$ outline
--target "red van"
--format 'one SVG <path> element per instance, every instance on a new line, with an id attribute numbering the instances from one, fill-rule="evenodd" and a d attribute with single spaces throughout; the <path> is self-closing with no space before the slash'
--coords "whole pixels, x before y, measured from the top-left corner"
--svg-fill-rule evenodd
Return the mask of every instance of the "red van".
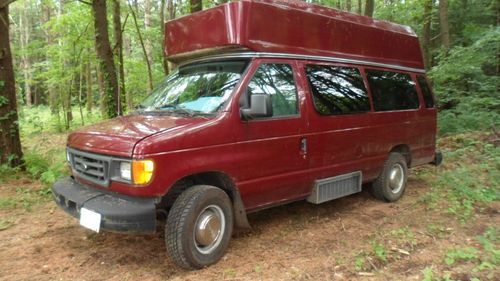
<path id="1" fill-rule="evenodd" d="M 247 213 L 301 199 L 317 204 L 361 191 L 362 184 L 369 183 L 375 197 L 388 202 L 397 201 L 404 193 L 408 176 L 408 168 L 429 163 L 440 164 L 442 156 L 436 149 L 436 109 L 434 99 L 426 78 L 417 35 L 407 27 L 298 1 L 246 0 L 223 5 L 171 21 L 166 24 L 165 51 L 171 61 L 178 64 L 178 69 L 165 79 L 130 115 L 85 127 L 69 135 L 67 145 L 67 159 L 72 169 L 72 176 L 59 180 L 53 187 L 54 200 L 64 210 L 80 220 L 81 225 L 98 232 L 102 230 L 137 233 L 154 233 L 157 219 L 166 218 L 165 236 L 167 251 L 177 264 L 185 268 L 201 268 L 216 262 L 225 254 L 233 229 L 248 229 Z"/>

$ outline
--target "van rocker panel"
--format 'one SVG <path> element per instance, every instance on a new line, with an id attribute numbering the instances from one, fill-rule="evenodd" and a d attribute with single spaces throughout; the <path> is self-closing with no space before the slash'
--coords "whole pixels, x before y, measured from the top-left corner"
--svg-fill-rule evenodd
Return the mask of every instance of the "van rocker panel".
<path id="1" fill-rule="evenodd" d="M 52 188 L 54 200 L 64 211 L 76 218 L 80 218 L 80 209 L 84 207 L 97 213 L 101 214 L 101 222 L 100 229 L 108 231 L 118 232 L 139 233 L 154 233 L 156 229 L 156 213 L 155 198 L 148 198 L 132 197 L 93 188 L 85 186 L 77 182 L 71 177 L 65 177 L 56 182 Z"/>

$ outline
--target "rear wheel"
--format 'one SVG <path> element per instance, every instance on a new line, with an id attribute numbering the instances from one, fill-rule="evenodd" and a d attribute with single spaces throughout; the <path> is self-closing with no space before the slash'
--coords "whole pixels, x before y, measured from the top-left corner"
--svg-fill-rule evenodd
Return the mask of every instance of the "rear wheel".
<path id="1" fill-rule="evenodd" d="M 217 262 L 224 254 L 227 248 L 232 233 L 233 225 L 233 216 L 231 202 L 227 194 L 222 190 L 216 187 L 205 185 L 196 185 L 183 192 L 177 199 L 170 210 L 165 230 L 165 235 L 167 250 L 168 253 L 175 263 L 184 268 L 189 269 L 199 269 Z"/>
<path id="2" fill-rule="evenodd" d="M 384 163 L 383 169 L 381 173 L 377 179 L 373 182 L 372 187 L 372 192 L 374 196 L 378 199 L 383 200 L 387 202 L 392 202 L 396 201 L 400 199 L 404 193 L 406 186 L 408 176 L 408 172 L 407 163 L 405 157 L 401 154 L 396 152 L 392 152 Z"/>

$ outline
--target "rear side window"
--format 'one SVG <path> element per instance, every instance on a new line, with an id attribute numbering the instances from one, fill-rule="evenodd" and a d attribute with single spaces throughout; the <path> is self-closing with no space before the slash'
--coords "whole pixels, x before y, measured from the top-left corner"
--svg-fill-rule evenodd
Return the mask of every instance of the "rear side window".
<path id="1" fill-rule="evenodd" d="M 260 65 L 249 83 L 247 91 L 249 96 L 253 94 L 266 94 L 271 96 L 273 112 L 273 116 L 281 116 L 294 115 L 298 114 L 297 93 L 294 80 L 292 67 L 287 64 L 275 64 L 268 63 Z"/>
<path id="2" fill-rule="evenodd" d="M 434 106 L 434 99 L 431 91 L 429 86 L 428 85 L 427 81 L 424 76 L 418 75 L 417 76 L 417 80 L 423 95 L 424 100 L 426 108 L 433 108 Z"/>
<path id="3" fill-rule="evenodd" d="M 356 68 L 351 67 L 320 65 L 306 65 L 306 74 L 312 90 L 313 99 L 316 110 L 323 115 L 332 115 L 349 114 L 365 112 L 370 110 L 369 100 L 360 71 Z"/>
<path id="4" fill-rule="evenodd" d="M 415 84 L 411 78 L 411 76 L 407 74 L 375 70 L 366 70 L 367 77 L 372 93 L 373 102 L 375 111 L 385 111 L 398 110 L 415 109 L 419 107 L 418 95 L 415 88 Z"/>

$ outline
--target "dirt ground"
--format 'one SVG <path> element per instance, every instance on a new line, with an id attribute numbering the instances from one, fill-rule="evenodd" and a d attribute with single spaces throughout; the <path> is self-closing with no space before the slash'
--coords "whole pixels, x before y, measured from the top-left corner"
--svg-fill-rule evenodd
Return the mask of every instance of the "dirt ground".
<path id="1" fill-rule="evenodd" d="M 500 226 L 499 206 L 476 214 L 471 223 L 462 224 L 452 217 L 426 208 L 420 199 L 429 189 L 428 182 L 411 175 L 405 196 L 398 202 L 390 204 L 375 200 L 366 187 L 361 193 L 319 205 L 299 202 L 250 214 L 249 219 L 253 228 L 251 232 L 233 237 L 226 255 L 218 264 L 199 271 L 185 271 L 175 266 L 166 255 L 162 230 L 155 235 L 145 236 L 134 236 L 109 233 L 96 234 L 79 226 L 78 221 L 57 208 L 53 202 L 46 201 L 32 205 L 30 210 L 20 207 L 0 209 L 0 217 L 11 223 L 0 232 L 0 280 L 237 280 L 423 280 L 423 269 L 430 268 L 439 272 L 448 272 L 455 280 L 470 280 L 471 266 L 457 264 L 449 268 L 443 261 L 445 250 L 455 246 L 463 247 L 477 242 L 473 238 L 483 233 L 488 226 Z M 14 195 L 18 187 L 37 189 L 37 182 L 20 179 L 0 186 L 0 198 Z M 498 268 L 487 279 L 494 279 L 500 276 Z M 381 242 L 384 246 L 378 256 L 374 250 Z"/>

